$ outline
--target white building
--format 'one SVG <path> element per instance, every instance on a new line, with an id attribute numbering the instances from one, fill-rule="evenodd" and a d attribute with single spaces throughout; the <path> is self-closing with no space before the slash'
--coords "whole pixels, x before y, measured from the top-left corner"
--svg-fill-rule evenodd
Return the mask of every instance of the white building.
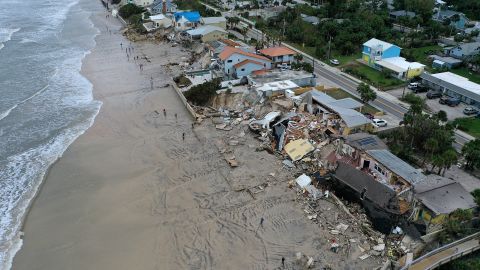
<path id="1" fill-rule="evenodd" d="M 450 72 L 444 72 L 442 73 L 432 74 L 424 73 L 420 76 L 423 80 L 423 83 L 433 89 L 440 91 L 446 95 L 459 99 L 463 102 L 467 104 L 476 106 L 480 107 L 480 84 L 475 83 L 470 81 L 466 78 Z"/>

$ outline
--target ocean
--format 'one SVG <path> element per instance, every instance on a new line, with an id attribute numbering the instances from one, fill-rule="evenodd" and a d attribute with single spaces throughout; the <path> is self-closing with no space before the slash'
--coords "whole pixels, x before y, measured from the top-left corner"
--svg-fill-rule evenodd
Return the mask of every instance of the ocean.
<path id="1" fill-rule="evenodd" d="M 90 13 L 99 11 L 103 8 L 97 0 L 74 0 L 70 1 L 56 0 L 2 0 L 0 12 L 0 269 L 10 269 L 13 256 L 22 247 L 21 226 L 29 206 L 36 194 L 48 169 L 64 152 L 70 144 L 90 127 L 101 106 L 101 102 L 93 99 L 91 83 L 80 74 L 82 60 L 95 45 L 94 39 L 98 32 L 89 19 Z"/>

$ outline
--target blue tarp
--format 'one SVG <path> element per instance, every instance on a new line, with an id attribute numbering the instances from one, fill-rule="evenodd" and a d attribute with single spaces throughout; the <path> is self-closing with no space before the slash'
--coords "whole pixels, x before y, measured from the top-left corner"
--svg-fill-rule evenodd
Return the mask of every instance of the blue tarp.
<path id="1" fill-rule="evenodd" d="M 175 20 L 178 21 L 181 17 L 185 17 L 188 21 L 195 23 L 201 22 L 200 21 L 200 19 L 201 17 L 198 11 L 190 11 L 186 12 L 178 12 L 174 13 Z"/>

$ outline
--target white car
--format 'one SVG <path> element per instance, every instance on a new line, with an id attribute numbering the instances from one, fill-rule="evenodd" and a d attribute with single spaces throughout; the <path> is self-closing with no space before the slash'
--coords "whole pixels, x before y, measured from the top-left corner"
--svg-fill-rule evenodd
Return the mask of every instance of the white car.
<path id="1" fill-rule="evenodd" d="M 341 63 L 336 59 L 330 59 L 330 63 L 334 65 L 338 65 Z"/>
<path id="2" fill-rule="evenodd" d="M 386 127 L 387 125 L 387 121 L 383 119 L 379 119 L 375 118 L 372 120 L 373 124 L 374 124 L 379 127 Z"/>

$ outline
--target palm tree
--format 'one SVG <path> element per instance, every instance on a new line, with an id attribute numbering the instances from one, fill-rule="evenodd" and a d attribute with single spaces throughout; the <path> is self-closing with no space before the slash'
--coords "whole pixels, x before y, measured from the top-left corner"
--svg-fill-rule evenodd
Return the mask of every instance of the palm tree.
<path id="1" fill-rule="evenodd" d="M 422 162 L 422 167 L 424 166 L 427 159 L 430 158 L 431 158 L 431 156 L 438 148 L 438 142 L 437 140 L 433 138 L 429 138 L 426 142 L 424 147 L 426 151 L 425 152 L 424 158 Z"/>
<path id="2" fill-rule="evenodd" d="M 370 86 L 362 82 L 358 86 L 356 91 L 360 93 L 360 97 L 362 101 L 364 104 L 368 104 L 369 101 L 371 101 L 375 100 L 377 96 L 375 92 L 370 87 Z M 361 110 L 363 106 L 360 109 L 360 113 L 361 111 Z"/>

